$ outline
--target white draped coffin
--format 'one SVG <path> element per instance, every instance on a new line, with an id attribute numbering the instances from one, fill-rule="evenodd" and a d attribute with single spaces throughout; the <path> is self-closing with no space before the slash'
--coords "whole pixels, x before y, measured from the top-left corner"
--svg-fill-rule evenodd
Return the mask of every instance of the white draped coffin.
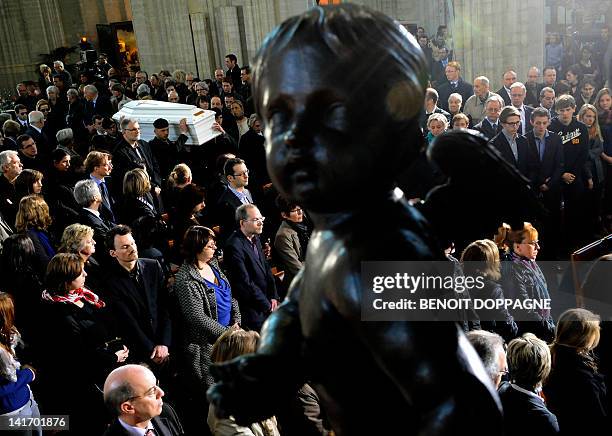
<path id="1" fill-rule="evenodd" d="M 215 120 L 213 111 L 200 109 L 195 106 L 168 102 L 164 102 L 152 100 L 134 100 L 125 104 L 120 111 L 114 114 L 113 117 L 118 123 L 124 117 L 134 118 L 138 120 L 141 130 L 141 139 L 148 141 L 155 137 L 153 123 L 157 118 L 165 118 L 169 123 L 169 140 L 175 140 L 180 134 L 179 125 L 179 121 L 184 118 L 187 120 L 187 124 L 189 131 L 187 135 L 189 138 L 186 143 L 190 145 L 201 145 L 212 139 L 220 134 L 220 132 L 212 129 L 212 125 Z"/>

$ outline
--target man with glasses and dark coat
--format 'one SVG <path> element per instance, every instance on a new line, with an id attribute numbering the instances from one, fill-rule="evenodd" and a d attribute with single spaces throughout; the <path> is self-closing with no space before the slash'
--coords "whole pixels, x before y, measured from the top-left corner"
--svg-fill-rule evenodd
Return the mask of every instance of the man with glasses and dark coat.
<path id="1" fill-rule="evenodd" d="M 152 188 L 152 193 L 156 198 L 161 192 L 161 184 L 162 182 L 157 161 L 148 142 L 140 139 L 140 126 L 137 119 L 130 118 L 123 118 L 120 123 L 120 127 L 122 134 L 122 138 L 116 146 L 113 152 L 113 179 L 118 181 L 114 186 L 117 199 L 121 196 L 122 192 L 123 176 L 129 171 L 136 168 L 140 168 L 145 169 L 149 177 Z"/>
<path id="2" fill-rule="evenodd" d="M 539 160 L 529 148 L 526 138 L 517 132 L 521 123 L 521 118 L 519 110 L 512 106 L 507 106 L 502 109 L 499 120 L 502 126 L 502 131 L 490 140 L 490 144 L 499 151 L 503 158 L 519 170 L 521 174 L 531 181 L 534 179 Z"/>
<path id="3" fill-rule="evenodd" d="M 221 225 L 220 246 L 234 230 L 238 229 L 238 224 L 235 219 L 235 213 L 240 205 L 253 203 L 253 199 L 251 194 L 247 187 L 249 183 L 249 171 L 243 159 L 233 158 L 227 161 L 224 166 L 224 174 L 228 182 L 227 188 L 220 198 L 215 208 L 217 222 Z"/>
<path id="4" fill-rule="evenodd" d="M 236 211 L 235 218 L 240 230 L 234 231 L 227 241 L 225 248 L 225 256 L 229 279 L 232 286 L 232 292 L 239 304 L 241 315 L 241 326 L 244 328 L 259 331 L 268 315 L 278 307 L 279 301 L 273 274 L 266 260 L 266 251 L 263 247 L 260 239 L 263 229 L 264 218 L 256 206 L 251 204 L 242 204 Z"/>
<path id="5" fill-rule="evenodd" d="M 176 413 L 163 399 L 165 392 L 158 384 L 154 374 L 144 366 L 131 364 L 117 368 L 109 374 L 104 384 L 104 401 L 110 412 L 117 417 L 103 435 L 106 436 L 127 436 L 137 434 L 145 436 L 177 436 L 185 434 Z"/>

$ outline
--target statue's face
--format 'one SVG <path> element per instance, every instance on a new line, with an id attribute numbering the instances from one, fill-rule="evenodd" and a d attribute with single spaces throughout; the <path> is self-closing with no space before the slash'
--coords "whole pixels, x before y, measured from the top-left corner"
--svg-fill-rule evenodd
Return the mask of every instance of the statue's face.
<path id="1" fill-rule="evenodd" d="M 261 114 L 264 119 L 268 168 L 275 185 L 286 195 L 307 208 L 317 212 L 335 212 L 354 207 L 358 202 L 363 200 L 361 188 L 367 179 L 370 183 L 375 175 L 375 163 L 374 153 L 377 143 L 384 141 L 381 137 L 384 124 L 381 113 L 385 110 L 366 111 L 363 105 L 350 104 L 351 93 L 360 78 L 347 76 L 346 71 L 334 65 L 334 61 L 314 47 L 287 48 L 281 55 L 266 59 L 266 74 L 259 82 L 257 91 L 261 104 Z"/>

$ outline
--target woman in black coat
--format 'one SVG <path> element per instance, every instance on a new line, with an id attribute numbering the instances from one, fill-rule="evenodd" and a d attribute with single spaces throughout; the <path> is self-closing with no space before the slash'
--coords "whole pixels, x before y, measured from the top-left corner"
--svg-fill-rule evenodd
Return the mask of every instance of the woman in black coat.
<path id="1" fill-rule="evenodd" d="M 478 240 L 470 244 L 463 252 L 461 258 L 462 265 L 465 276 L 476 277 L 482 277 L 484 284 L 482 289 L 474 288 L 470 290 L 471 297 L 486 300 L 504 300 L 504 293 L 499 281 L 501 277 L 499 252 L 495 243 L 491 240 Z M 476 311 L 480 321 L 481 328 L 498 334 L 508 342 L 518 335 L 518 327 L 513 317 L 506 308 L 502 306 L 498 309 L 480 309 Z"/>
<path id="2" fill-rule="evenodd" d="M 70 253 L 60 253 L 51 260 L 47 269 L 46 282 L 47 287 L 42 296 L 43 300 L 42 317 L 45 328 L 41 335 L 45 337 L 44 353 L 40 360 L 41 387 L 42 391 L 41 408 L 51 414 L 69 414 L 71 435 L 100 434 L 104 431 L 105 416 L 103 412 L 102 396 L 99 389 L 110 371 L 125 362 L 129 354 L 128 349 L 114 333 L 112 318 L 107 311 L 105 302 L 84 286 L 87 274 L 83 267 L 83 260 L 79 255 Z"/>
<path id="3" fill-rule="evenodd" d="M 552 362 L 552 371 L 544 387 L 544 391 L 550 410 L 557 415 L 561 434 L 566 435 L 589 434 L 587 435 L 609 434 L 609 419 L 607 415 L 607 390 L 604 378 L 600 372 L 593 351 L 599 343 L 600 335 L 600 320 L 599 316 L 585 309 L 576 308 L 567 310 L 560 316 L 557 324 L 554 342 L 551 346 Z"/>

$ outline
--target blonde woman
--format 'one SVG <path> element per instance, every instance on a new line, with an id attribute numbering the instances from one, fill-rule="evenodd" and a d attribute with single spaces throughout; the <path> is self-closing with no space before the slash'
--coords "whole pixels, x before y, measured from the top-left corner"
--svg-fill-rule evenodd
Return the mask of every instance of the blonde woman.
<path id="1" fill-rule="evenodd" d="M 538 231 L 529 223 L 525 222 L 520 228 L 512 228 L 507 224 L 503 224 L 498 230 L 495 240 L 498 247 L 506 247 L 507 251 L 502 256 L 506 261 L 502 267 L 502 284 L 506 298 L 522 300 L 536 300 L 541 301 L 550 299 L 547 281 L 536 260 L 540 247 L 538 237 Z M 539 308 L 530 310 L 520 310 L 511 312 L 517 321 L 519 333 L 530 332 L 547 341 L 552 340 L 554 331 L 554 322 L 549 309 Z"/>
<path id="2" fill-rule="evenodd" d="M 589 134 L 589 156 L 585 168 L 588 192 L 586 200 L 587 209 L 586 214 L 590 220 L 591 225 L 589 226 L 594 232 L 602 229 L 601 217 L 605 176 L 604 158 L 603 137 L 598 118 L 598 113 L 596 107 L 590 104 L 585 104 L 581 108 L 578 114 L 578 120 L 582 122 L 587 126 Z"/>
<path id="3" fill-rule="evenodd" d="M 559 433 L 559 425 L 556 416 L 548 410 L 544 401 L 540 395 L 543 381 L 548 377 L 551 369 L 551 355 L 547 343 L 530 333 L 526 333 L 522 336 L 511 341 L 508 345 L 506 352 L 510 382 L 503 382 L 498 391 L 504 412 L 505 436 L 516 436 L 525 434 L 552 435 Z"/>
<path id="4" fill-rule="evenodd" d="M 86 284 L 89 288 L 96 289 L 100 289 L 104 274 L 101 269 L 101 264 L 92 256 L 96 251 L 96 242 L 94 239 L 94 229 L 86 225 L 76 223 L 68 226 L 64 230 L 58 252 L 63 253 L 71 253 L 79 255 L 84 263 L 84 269 L 87 274 Z"/>
<path id="5" fill-rule="evenodd" d="M 598 346 L 600 338 L 600 317 L 585 309 L 577 308 L 565 311 L 559 318 L 556 328 L 554 341 L 550 347 L 552 358 L 552 368 L 551 373 L 544 387 L 544 391 L 550 410 L 557 415 L 562 434 L 575 435 L 584 434 L 592 435 L 609 434 L 607 411 L 606 386 L 604 377 L 599 371 L 597 362 L 592 351 Z"/>
<path id="6" fill-rule="evenodd" d="M 151 185 L 149 176 L 146 171 L 140 168 L 136 168 L 126 173 L 123 180 L 123 200 L 119 215 L 121 223 L 132 226 L 136 220 L 145 216 L 157 217 L 158 213 L 151 191 Z"/>

